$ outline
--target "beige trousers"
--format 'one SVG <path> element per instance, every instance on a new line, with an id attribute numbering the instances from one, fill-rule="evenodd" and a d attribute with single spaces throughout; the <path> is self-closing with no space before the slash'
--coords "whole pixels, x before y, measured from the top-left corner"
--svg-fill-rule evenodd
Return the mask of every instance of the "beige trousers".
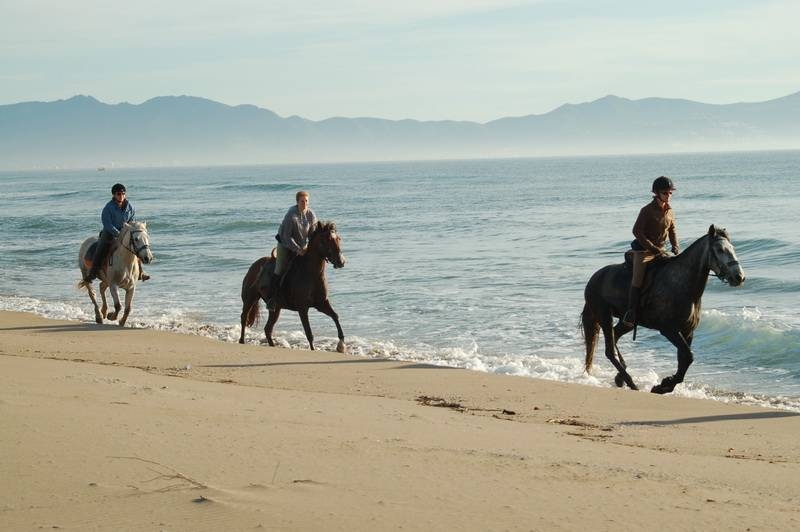
<path id="1" fill-rule="evenodd" d="M 649 251 L 633 251 L 633 258 L 632 256 L 633 268 L 631 286 L 637 288 L 641 288 L 644 281 L 647 264 L 660 255 Z"/>

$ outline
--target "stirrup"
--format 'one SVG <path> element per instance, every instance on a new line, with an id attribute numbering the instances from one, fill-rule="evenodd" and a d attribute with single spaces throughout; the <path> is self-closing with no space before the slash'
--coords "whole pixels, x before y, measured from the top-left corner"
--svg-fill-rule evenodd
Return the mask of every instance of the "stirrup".
<path id="1" fill-rule="evenodd" d="M 636 317 L 634 313 L 630 310 L 629 310 L 627 311 L 626 311 L 621 320 L 624 325 L 632 327 L 636 325 Z"/>

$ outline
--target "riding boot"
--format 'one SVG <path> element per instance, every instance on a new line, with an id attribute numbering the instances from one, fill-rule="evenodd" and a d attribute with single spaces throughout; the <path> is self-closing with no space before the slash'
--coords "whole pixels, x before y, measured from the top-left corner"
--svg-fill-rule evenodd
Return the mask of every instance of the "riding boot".
<path id="1" fill-rule="evenodd" d="M 89 271 L 84 278 L 84 282 L 90 282 L 98 276 L 98 273 L 102 266 L 102 264 L 106 257 L 107 252 L 110 246 L 110 241 L 102 238 L 100 238 L 97 242 L 92 260 L 92 265 Z"/>
<path id="2" fill-rule="evenodd" d="M 639 303 L 641 288 L 637 287 L 631 286 L 629 294 L 629 299 L 628 308 L 622 319 L 623 324 L 627 326 L 634 326 L 637 321 L 637 311 Z"/>
<path id="3" fill-rule="evenodd" d="M 151 278 L 149 274 L 147 274 L 140 266 L 139 280 L 144 281 L 146 281 L 150 279 Z"/>
<path id="4" fill-rule="evenodd" d="M 280 285 L 281 275 L 277 274 L 273 274 L 270 279 L 268 291 L 269 298 L 266 303 L 268 310 L 275 310 L 278 293 Z"/>

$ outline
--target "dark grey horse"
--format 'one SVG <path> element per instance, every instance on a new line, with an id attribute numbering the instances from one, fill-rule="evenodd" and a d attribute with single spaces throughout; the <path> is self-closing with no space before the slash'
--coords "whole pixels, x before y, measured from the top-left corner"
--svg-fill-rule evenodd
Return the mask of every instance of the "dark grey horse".
<path id="1" fill-rule="evenodd" d="M 683 382 L 686 373 L 693 360 L 691 346 L 694 332 L 700 320 L 701 301 L 710 271 L 731 286 L 739 286 L 744 282 L 745 276 L 727 232 L 723 229 L 711 225 L 707 234 L 699 238 L 685 251 L 650 268 L 641 300 L 641 308 L 637 315 L 638 325 L 657 330 L 677 347 L 678 367 L 675 375 L 665 377 L 661 383 L 652 388 L 652 393 L 670 393 L 678 383 Z M 632 389 L 638 389 L 626 369 L 626 364 L 616 344 L 618 339 L 633 329 L 620 321 L 613 327 L 613 317 L 621 317 L 626 309 L 632 270 L 624 264 L 605 266 L 593 274 L 585 288 L 585 305 L 581 317 L 586 350 L 585 366 L 588 373 L 591 369 L 599 330 L 602 329 L 605 342 L 605 354 L 617 370 L 615 382 L 620 388 L 625 383 Z"/>

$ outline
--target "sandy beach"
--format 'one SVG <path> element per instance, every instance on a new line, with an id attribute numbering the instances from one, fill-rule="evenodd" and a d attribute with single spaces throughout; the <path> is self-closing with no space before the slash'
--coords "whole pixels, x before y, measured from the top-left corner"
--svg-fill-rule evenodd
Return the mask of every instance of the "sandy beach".
<path id="1" fill-rule="evenodd" d="M 195 336 L 46 319 L 24 313 L 0 312 L 0 530 L 366 530 L 608 530 L 631 529 L 700 530 L 800 530 L 800 414 L 623 390 L 598 388 L 338 354 L 224 343 Z"/>

